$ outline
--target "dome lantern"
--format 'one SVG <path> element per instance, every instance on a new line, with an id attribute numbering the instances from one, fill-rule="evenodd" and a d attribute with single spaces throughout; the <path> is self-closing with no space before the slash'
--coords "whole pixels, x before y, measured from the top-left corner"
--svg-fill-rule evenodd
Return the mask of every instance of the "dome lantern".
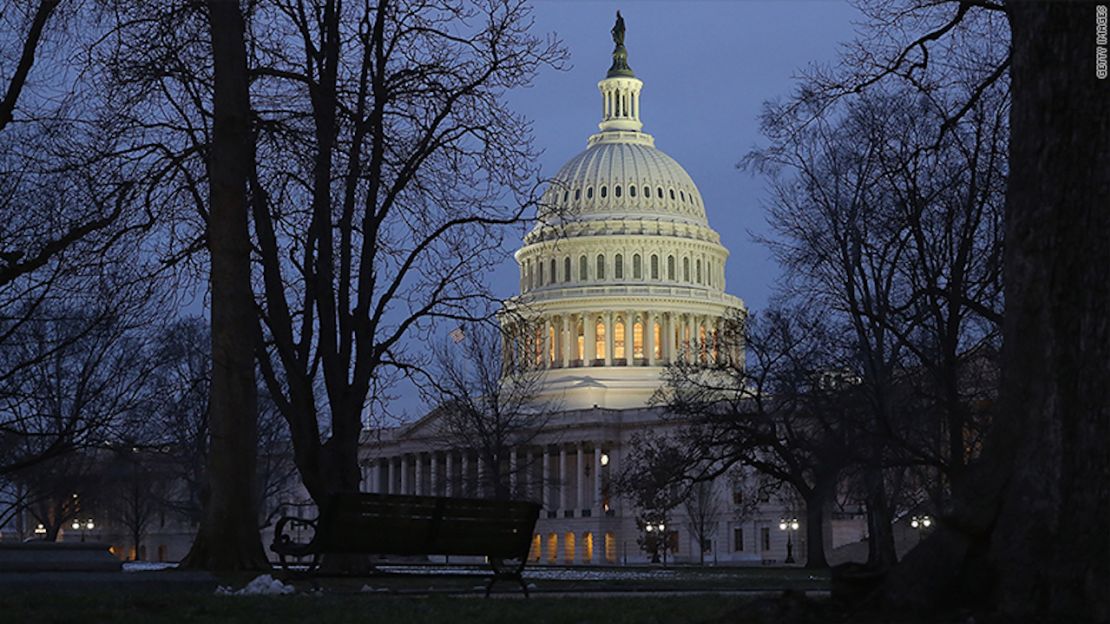
<path id="1" fill-rule="evenodd" d="M 643 84 L 633 73 L 627 62 L 627 51 L 624 45 L 625 28 L 623 19 L 618 10 L 616 23 L 611 31 L 615 47 L 612 54 L 613 61 L 605 79 L 597 83 L 603 99 L 603 116 L 599 128 L 604 132 L 621 131 L 639 132 L 644 124 L 640 121 L 639 96 Z"/>

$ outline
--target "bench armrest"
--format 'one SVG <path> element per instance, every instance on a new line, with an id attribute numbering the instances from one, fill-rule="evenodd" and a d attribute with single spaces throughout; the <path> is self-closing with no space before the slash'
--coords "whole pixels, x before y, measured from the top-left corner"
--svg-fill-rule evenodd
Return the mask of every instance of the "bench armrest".
<path id="1" fill-rule="evenodd" d="M 284 532 L 287 524 L 302 524 L 313 528 L 315 533 L 316 521 L 303 519 L 291 516 L 282 516 L 276 524 L 273 535 L 273 541 L 270 548 L 273 552 L 293 556 L 300 556 L 311 554 L 315 535 L 309 543 L 303 544 L 292 541 L 292 537 Z"/>

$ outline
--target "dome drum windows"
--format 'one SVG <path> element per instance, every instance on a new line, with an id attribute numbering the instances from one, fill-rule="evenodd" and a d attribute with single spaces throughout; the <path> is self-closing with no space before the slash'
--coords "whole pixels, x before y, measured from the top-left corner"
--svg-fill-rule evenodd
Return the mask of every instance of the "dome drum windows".
<path id="1" fill-rule="evenodd" d="M 633 273 L 632 278 L 636 280 L 642 279 L 641 255 L 637 254 L 633 254 Z"/>
<path id="2" fill-rule="evenodd" d="M 599 254 L 596 259 L 596 272 L 595 276 L 597 280 L 602 280 L 606 279 L 605 274 L 605 259 L 604 255 Z"/>
<path id="3" fill-rule="evenodd" d="M 659 280 L 659 259 L 656 254 L 652 254 L 650 260 L 650 275 L 652 280 Z"/>
<path id="4" fill-rule="evenodd" d="M 623 279 L 624 275 L 623 266 L 623 255 L 619 253 L 615 255 L 614 264 L 614 279 L 618 280 Z"/>
<path id="5" fill-rule="evenodd" d="M 688 257 L 683 257 L 683 281 L 687 283 L 691 282 L 690 261 Z"/>
<path id="6" fill-rule="evenodd" d="M 571 281 L 572 271 L 571 259 L 569 256 L 564 258 L 564 263 L 563 282 L 565 283 Z"/>
<path id="7" fill-rule="evenodd" d="M 676 281 L 676 271 L 675 258 L 673 255 L 669 255 L 667 259 L 667 279 L 670 281 Z"/>

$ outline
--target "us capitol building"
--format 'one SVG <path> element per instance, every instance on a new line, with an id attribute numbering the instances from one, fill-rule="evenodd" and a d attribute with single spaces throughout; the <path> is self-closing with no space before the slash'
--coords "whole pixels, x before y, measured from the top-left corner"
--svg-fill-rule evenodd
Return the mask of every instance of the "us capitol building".
<path id="1" fill-rule="evenodd" d="M 580 564 L 644 563 L 648 558 L 636 542 L 644 535 L 637 521 L 637 510 L 611 488 L 635 435 L 674 427 L 648 401 L 662 384 L 663 367 L 677 358 L 696 358 L 703 363 L 741 357 L 741 345 L 719 342 L 723 320 L 745 310 L 742 300 L 726 292 L 725 263 L 729 253 L 709 224 L 706 207 L 693 180 L 680 164 L 656 147 L 654 137 L 643 130 L 641 99 L 642 82 L 627 65 L 623 23 L 618 17 L 612 66 L 598 85 L 602 100 L 600 131 L 588 137 L 586 149 L 569 160 L 552 179 L 543 197 L 536 225 L 515 255 L 520 271 L 520 293 L 506 302 L 502 316 L 506 337 L 503 354 L 506 365 L 539 368 L 542 382 L 539 401 L 559 407 L 537 434 L 511 453 L 509 472 L 514 496 L 538 500 L 543 506 L 530 557 L 537 563 Z M 472 449 L 448 448 L 434 412 L 404 427 L 366 433 L 362 449 L 365 491 L 373 492 L 461 496 L 484 495 L 483 466 Z M 741 497 L 755 495 L 749 486 L 721 477 L 711 486 L 720 503 L 705 550 L 706 562 L 783 562 L 788 532 L 779 529 L 780 517 L 793 513 L 779 501 L 763 500 L 754 514 L 736 512 Z M 699 561 L 698 542 L 681 505 L 672 512 L 669 557 L 681 561 Z M 793 532 L 794 553 L 804 554 L 803 531 Z"/>

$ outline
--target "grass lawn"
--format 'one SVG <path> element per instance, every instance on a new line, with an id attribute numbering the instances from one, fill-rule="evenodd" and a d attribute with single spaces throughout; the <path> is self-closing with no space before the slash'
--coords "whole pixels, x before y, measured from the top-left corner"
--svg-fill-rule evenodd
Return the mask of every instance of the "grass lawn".
<path id="1" fill-rule="evenodd" d="M 268 596 L 222 596 L 193 592 L 141 593 L 107 591 L 81 591 L 47 595 L 31 593 L 13 595 L 6 592 L 0 599 L 0 621 L 31 624 L 44 623 L 87 624 L 118 622 L 151 624 L 175 622 L 264 624 L 366 623 L 370 622 L 397 623 L 419 622 L 535 624 L 546 623 L 600 624 L 707 623 L 777 621 L 752 613 L 744 615 L 752 599 L 740 597 L 699 595 L 624 597 L 535 597 L 529 600 L 435 595 L 426 597 L 347 594 Z"/>

